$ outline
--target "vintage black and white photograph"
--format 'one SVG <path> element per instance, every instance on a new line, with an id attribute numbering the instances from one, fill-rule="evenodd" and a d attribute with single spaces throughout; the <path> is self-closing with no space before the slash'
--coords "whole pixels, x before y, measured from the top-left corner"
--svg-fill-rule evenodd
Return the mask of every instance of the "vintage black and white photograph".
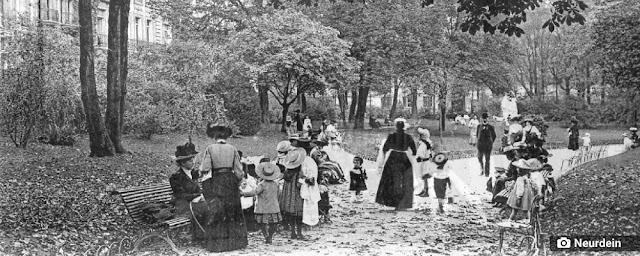
<path id="1" fill-rule="evenodd" d="M 151 255 L 415 255 L 453 256 L 640 255 L 640 63 L 640 1 L 634 0 L 0 0 L 0 255 L 74 256 Z"/>

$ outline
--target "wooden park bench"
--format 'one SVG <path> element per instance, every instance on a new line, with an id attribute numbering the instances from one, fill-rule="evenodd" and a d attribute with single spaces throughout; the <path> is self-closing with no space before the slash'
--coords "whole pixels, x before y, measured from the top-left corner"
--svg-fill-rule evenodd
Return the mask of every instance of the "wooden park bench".
<path id="1" fill-rule="evenodd" d="M 175 246 L 169 235 L 169 231 L 190 225 L 190 218 L 186 217 L 177 217 L 152 224 L 149 224 L 143 221 L 143 215 L 141 207 L 147 203 L 163 203 L 168 204 L 172 197 L 172 190 L 169 183 L 160 183 L 156 184 L 121 189 L 113 191 L 112 194 L 120 195 L 123 201 L 129 215 L 134 221 L 150 231 L 142 234 L 134 243 L 133 252 L 137 251 L 142 242 L 148 238 L 155 237 L 162 239 L 170 245 L 173 251 L 180 255 L 184 254 Z"/>

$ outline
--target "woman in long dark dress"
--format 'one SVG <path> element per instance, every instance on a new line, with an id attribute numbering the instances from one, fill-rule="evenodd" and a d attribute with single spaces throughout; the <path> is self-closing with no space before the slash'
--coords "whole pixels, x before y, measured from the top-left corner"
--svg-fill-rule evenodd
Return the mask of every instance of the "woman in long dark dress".
<path id="1" fill-rule="evenodd" d="M 568 149 L 573 150 L 578 150 L 580 148 L 579 143 L 579 133 L 578 124 L 577 120 L 571 120 L 571 125 L 567 130 L 569 134 L 569 140 Z"/>
<path id="2" fill-rule="evenodd" d="M 232 133 L 231 129 L 225 126 L 215 125 L 209 124 L 207 130 L 207 135 L 217 142 L 207 147 L 202 161 L 201 170 L 211 170 L 211 177 L 205 180 L 202 185 L 203 195 L 209 206 L 210 210 L 201 222 L 206 232 L 206 247 L 208 251 L 215 252 L 229 251 L 246 248 L 248 244 L 247 235 L 247 229 L 241 205 L 239 183 L 242 179 L 244 175 L 238 152 L 235 147 L 226 143 L 226 140 Z"/>
<path id="3" fill-rule="evenodd" d="M 412 208 L 414 187 L 413 184 L 413 170 L 411 162 L 409 158 L 409 153 L 415 156 L 417 150 L 413 138 L 404 132 L 408 127 L 406 120 L 399 118 L 395 120 L 396 128 L 396 132 L 389 135 L 382 148 L 381 155 L 387 159 L 383 161 L 383 169 L 376 197 L 376 203 L 392 207 L 396 207 L 396 210 L 400 210 Z"/>

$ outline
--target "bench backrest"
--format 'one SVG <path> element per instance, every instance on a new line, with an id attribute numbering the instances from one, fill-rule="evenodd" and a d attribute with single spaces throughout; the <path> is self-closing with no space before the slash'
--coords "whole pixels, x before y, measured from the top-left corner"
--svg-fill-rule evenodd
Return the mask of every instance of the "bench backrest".
<path id="1" fill-rule="evenodd" d="M 157 184 L 136 187 L 132 187 L 114 191 L 121 196 L 130 216 L 131 216 L 133 220 L 139 223 L 145 223 L 142 221 L 142 217 L 141 207 L 146 203 L 169 203 L 172 197 L 172 190 L 169 183 L 161 183 Z"/>

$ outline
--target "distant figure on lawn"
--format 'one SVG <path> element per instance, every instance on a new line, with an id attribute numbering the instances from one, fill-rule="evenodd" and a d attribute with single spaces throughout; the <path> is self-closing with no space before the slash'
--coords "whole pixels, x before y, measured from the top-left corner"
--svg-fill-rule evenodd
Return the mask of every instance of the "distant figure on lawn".
<path id="1" fill-rule="evenodd" d="M 413 184 L 413 167 L 409 157 L 417 154 L 416 146 L 412 137 L 404 132 L 410 126 L 404 118 L 397 118 L 394 122 L 396 127 L 396 132 L 389 135 L 380 149 L 378 160 L 378 170 L 382 170 L 382 173 L 376 197 L 376 203 L 396 208 L 396 210 L 402 210 L 412 208 L 414 187 Z"/>
<path id="2" fill-rule="evenodd" d="M 478 141 L 477 145 L 478 153 L 478 160 L 483 171 L 481 171 L 481 175 L 488 177 L 490 172 L 490 160 L 493 143 L 496 139 L 496 135 L 494 127 L 488 123 L 488 117 L 489 117 L 487 113 L 482 113 L 482 124 L 477 127 L 477 135 Z"/>
<path id="3" fill-rule="evenodd" d="M 479 122 L 476 115 L 473 115 L 471 119 L 468 123 L 469 130 L 470 134 L 470 138 L 469 143 L 470 145 L 475 146 L 477 142 L 477 128 L 480 123 Z"/>
<path id="4" fill-rule="evenodd" d="M 574 119 L 573 119 L 570 126 L 567 130 L 569 136 L 569 140 L 568 149 L 576 151 L 580 148 L 579 143 L 579 136 L 578 121 Z"/>
<path id="5" fill-rule="evenodd" d="M 369 118 L 369 124 L 372 129 L 377 129 L 381 127 L 381 124 L 372 116 L 374 115 L 370 115 Z"/>
<path id="6" fill-rule="evenodd" d="M 634 148 L 634 144 L 633 142 L 626 133 L 624 133 L 622 134 L 623 138 L 623 144 L 626 152 L 627 151 L 632 150 Z"/>

